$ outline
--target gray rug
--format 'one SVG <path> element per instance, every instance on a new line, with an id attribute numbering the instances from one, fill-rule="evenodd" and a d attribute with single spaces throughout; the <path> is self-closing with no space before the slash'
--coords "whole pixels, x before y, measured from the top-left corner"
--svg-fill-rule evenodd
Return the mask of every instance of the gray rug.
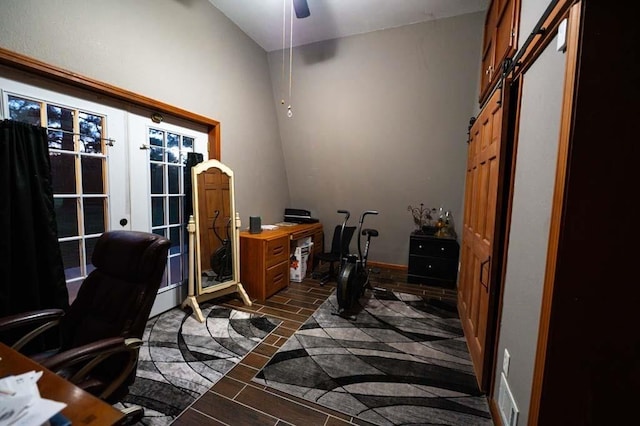
<path id="1" fill-rule="evenodd" d="M 147 425 L 168 425 L 185 409 L 236 365 L 242 358 L 261 342 L 274 329 L 279 325 L 280 321 L 211 304 L 201 305 L 203 315 L 206 319 L 204 323 L 198 322 L 190 312 L 176 308 L 149 320 L 143 338 L 144 344 L 141 349 L 136 379 L 123 403 L 116 407 L 136 405 L 144 407 L 146 414 L 140 424 Z"/>
<path id="2" fill-rule="evenodd" d="M 418 296 L 387 291 L 368 291 L 360 301 L 361 309 L 354 320 L 335 315 L 337 302 L 334 293 L 281 348 L 253 380 L 265 385 L 378 425 L 493 425 L 485 396 L 478 389 L 456 308 L 454 303 L 424 299 Z"/>

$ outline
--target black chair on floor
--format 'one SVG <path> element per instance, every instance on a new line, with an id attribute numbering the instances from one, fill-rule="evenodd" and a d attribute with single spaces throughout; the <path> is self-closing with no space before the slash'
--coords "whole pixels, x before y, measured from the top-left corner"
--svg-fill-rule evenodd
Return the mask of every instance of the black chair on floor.
<path id="1" fill-rule="evenodd" d="M 342 247 L 341 249 L 340 237 L 342 225 L 337 225 L 334 230 L 331 247 L 331 251 L 318 254 L 314 257 L 319 261 L 317 267 L 319 267 L 321 262 L 329 262 L 329 269 L 326 273 L 322 273 L 316 270 L 312 275 L 313 278 L 320 279 L 320 284 L 323 285 L 327 282 L 335 280 L 338 277 L 333 263 L 341 261 L 341 254 L 344 256 L 350 253 L 350 242 L 356 229 L 356 226 L 345 226 L 342 241 Z"/>
<path id="2" fill-rule="evenodd" d="M 27 312 L 0 319 L 0 332 L 21 330 L 24 337 L 10 345 L 85 390 L 111 404 L 120 401 L 127 393 L 136 376 L 138 353 L 147 321 L 165 271 L 170 241 L 163 236 L 144 232 L 118 230 L 103 233 L 96 242 L 92 257 L 92 264 L 96 267 L 84 280 L 75 299 L 67 311 L 56 309 Z M 45 352 L 29 353 L 27 344 L 47 329 L 58 331 L 59 341 Z"/>

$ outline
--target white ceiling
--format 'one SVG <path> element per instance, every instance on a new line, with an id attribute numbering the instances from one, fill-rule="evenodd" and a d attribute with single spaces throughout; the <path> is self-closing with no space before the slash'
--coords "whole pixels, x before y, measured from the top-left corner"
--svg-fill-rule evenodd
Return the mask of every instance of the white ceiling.
<path id="1" fill-rule="evenodd" d="M 307 0 L 311 15 L 307 18 L 297 19 L 293 13 L 293 47 L 320 41 L 396 27 L 426 21 L 486 10 L 489 0 Z M 288 49 L 290 43 L 289 32 L 290 0 L 208 0 L 217 8 L 268 52 L 283 48 L 283 25 L 286 29 L 285 45 Z M 286 10 L 283 14 L 283 7 L 286 3 Z M 282 22 L 286 15 L 286 23 Z"/>

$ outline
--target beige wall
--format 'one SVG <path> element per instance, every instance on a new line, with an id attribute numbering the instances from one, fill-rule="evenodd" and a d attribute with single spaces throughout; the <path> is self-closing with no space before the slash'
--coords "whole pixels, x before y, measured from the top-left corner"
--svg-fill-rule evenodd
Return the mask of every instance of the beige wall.
<path id="1" fill-rule="evenodd" d="M 280 106 L 282 51 L 268 54 L 205 0 L 113 0 L 108 2 L 92 0 L 0 0 L 0 46 L 220 121 L 222 132 L 222 159 L 236 174 L 237 208 L 246 227 L 249 215 L 260 215 L 265 223 L 281 221 L 284 207 L 308 208 L 331 229 L 338 220 L 337 208 L 351 209 L 354 224 L 360 211 L 374 208 L 382 213 L 367 224 L 380 230 L 380 238 L 373 243 L 370 260 L 406 265 L 408 255 L 408 236 L 414 226 L 406 205 L 420 203 L 452 210 L 458 231 L 462 212 L 468 117 L 476 113 L 483 12 L 339 39 L 295 49 L 292 104 L 295 112 L 294 119 L 285 119 L 286 107 Z"/>
<path id="2" fill-rule="evenodd" d="M 282 82 L 282 51 L 268 53 L 272 80 L 290 190 L 292 207 L 310 209 L 331 231 L 340 218 L 336 209 L 350 209 L 354 225 L 362 209 L 378 209 L 381 215 L 367 218 L 367 225 L 378 229 L 381 235 L 372 244 L 369 260 L 407 265 L 409 234 L 415 228 L 407 206 L 421 203 L 452 210 L 458 231 L 461 220 L 467 149 L 467 127 L 470 117 L 477 112 L 477 94 L 484 13 L 471 14 L 323 42 L 294 49 L 292 96 L 293 119 L 285 117 L 288 100 L 288 74 Z M 286 71 L 288 67 L 288 50 L 285 55 Z M 285 105 L 279 103 L 284 93 Z"/>
<path id="3" fill-rule="evenodd" d="M 222 134 L 222 160 L 233 169 L 236 177 L 236 201 L 244 225 L 248 226 L 248 217 L 258 211 L 267 221 L 281 220 L 283 207 L 289 198 L 283 157 L 273 103 L 266 53 L 206 0 L 0 0 L 0 46 L 78 73 L 220 121 Z"/>

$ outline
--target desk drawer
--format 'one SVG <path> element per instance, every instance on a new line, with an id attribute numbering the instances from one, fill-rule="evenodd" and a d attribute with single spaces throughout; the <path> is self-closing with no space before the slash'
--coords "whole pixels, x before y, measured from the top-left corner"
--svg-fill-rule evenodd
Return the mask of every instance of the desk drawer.
<path id="1" fill-rule="evenodd" d="M 267 298 L 275 293 L 281 289 L 287 287 L 289 283 L 289 263 L 288 258 L 286 261 L 271 267 L 266 270 L 265 283 L 265 298 Z"/>
<path id="2" fill-rule="evenodd" d="M 289 253 L 289 239 L 285 234 L 284 236 L 274 239 L 266 241 L 265 254 L 265 264 L 267 268 L 280 263 L 284 261 L 288 261 Z"/>

